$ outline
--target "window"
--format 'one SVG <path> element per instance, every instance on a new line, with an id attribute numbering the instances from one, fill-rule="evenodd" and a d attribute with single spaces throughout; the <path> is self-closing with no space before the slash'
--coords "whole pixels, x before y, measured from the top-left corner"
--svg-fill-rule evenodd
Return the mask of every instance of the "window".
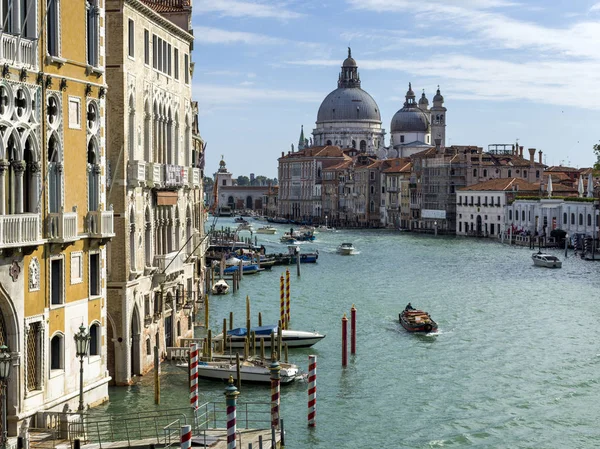
<path id="1" fill-rule="evenodd" d="M 400 143 L 404 143 L 405 141 L 405 137 L 406 136 L 402 135 L 400 137 Z"/>
<path id="2" fill-rule="evenodd" d="M 567 224 L 567 213 L 563 213 L 563 224 Z"/>
<path id="3" fill-rule="evenodd" d="M 150 44 L 149 35 L 149 31 L 146 29 L 144 29 L 144 63 L 147 65 L 151 64 L 150 63 L 150 47 L 149 49 Z"/>
<path id="4" fill-rule="evenodd" d="M 167 47 L 167 72 L 170 77 L 172 73 L 171 69 L 172 65 L 172 48 L 171 44 L 168 44 Z"/>
<path id="5" fill-rule="evenodd" d="M 146 354 L 148 355 L 152 355 L 152 351 L 150 337 L 146 338 Z"/>
<path id="6" fill-rule="evenodd" d="M 134 58 L 135 56 L 135 36 L 134 21 L 130 18 L 128 21 L 128 56 Z"/>
<path id="7" fill-rule="evenodd" d="M 190 55 L 186 54 L 184 56 L 184 76 L 185 84 L 189 84 L 189 56 Z M 331 143 L 327 143 L 330 145 L 331 145 Z"/>
<path id="8" fill-rule="evenodd" d="M 82 252 L 72 252 L 71 255 L 71 284 L 75 284 L 83 282 L 83 265 Z"/>
<path id="9" fill-rule="evenodd" d="M 483 172 L 483 177 L 487 177 L 487 169 L 484 169 Z"/>
<path id="10" fill-rule="evenodd" d="M 575 214 L 573 213 L 571 213 L 571 225 L 574 225 L 575 223 Z"/>
<path id="11" fill-rule="evenodd" d="M 98 0 L 88 0 L 87 5 L 87 61 L 88 65 L 95 67 L 99 67 L 99 13 Z"/>
<path id="12" fill-rule="evenodd" d="M 580 219 L 578 221 L 580 226 L 583 225 L 583 214 L 580 213 L 578 218 Z"/>
<path id="13" fill-rule="evenodd" d="M 509 210 L 509 221 L 512 221 L 512 210 Z"/>
<path id="14" fill-rule="evenodd" d="M 42 337 L 43 333 L 42 326 L 42 321 L 28 323 L 26 334 L 26 357 L 24 361 L 25 365 L 26 381 L 26 387 L 28 391 L 40 390 L 42 387 L 42 373 L 43 346 L 44 348 Z"/>
<path id="15" fill-rule="evenodd" d="M 63 353 L 64 349 L 63 340 L 64 340 L 62 334 L 57 334 L 51 339 L 50 350 L 50 370 L 60 370 L 64 369 L 64 360 Z"/>
<path id="16" fill-rule="evenodd" d="M 90 339 L 89 348 L 89 356 L 99 356 L 100 354 L 101 343 L 100 336 L 101 338 L 100 331 L 100 327 L 98 323 L 93 323 L 89 330 Z"/>
<path id="17" fill-rule="evenodd" d="M 457 223 L 459 224 L 459 232 L 462 232 L 462 222 Z"/>
<path id="18" fill-rule="evenodd" d="M 536 178 L 539 178 L 540 176 L 540 172 L 538 169 L 536 172 Z"/>
<path id="19" fill-rule="evenodd" d="M 375 173 L 376 172 L 372 171 L 370 173 L 370 179 L 373 180 L 375 179 Z"/>
<path id="20" fill-rule="evenodd" d="M 473 177 L 477 177 L 477 169 L 473 169 Z"/>
<path id="21" fill-rule="evenodd" d="M 591 214 L 588 214 L 587 217 L 587 225 L 589 226 L 593 225 L 592 224 Z"/>
<path id="22" fill-rule="evenodd" d="M 527 174 L 528 174 L 527 170 L 523 170 L 523 177 L 526 178 L 527 178 Z"/>
<path id="23" fill-rule="evenodd" d="M 522 220 L 524 223 L 525 219 L 525 211 L 523 209 L 521 216 L 522 216 Z"/>
<path id="24" fill-rule="evenodd" d="M 100 262 L 100 254 L 96 253 L 90 254 L 89 273 L 90 278 L 89 283 L 90 296 L 97 296 L 101 295 Z"/>
<path id="25" fill-rule="evenodd" d="M 512 172 L 509 168 L 508 173 L 508 175 L 507 175 L 509 178 L 512 177 Z"/>
<path id="26" fill-rule="evenodd" d="M 51 298 L 51 304 L 55 305 L 64 304 L 63 291 L 63 259 L 61 258 L 51 259 L 51 284 L 50 288 Z"/>
<path id="27" fill-rule="evenodd" d="M 179 80 L 179 51 L 176 47 L 174 50 L 174 76 L 176 80 Z"/>
<path id="28" fill-rule="evenodd" d="M 81 129 L 81 99 L 77 97 L 69 97 L 68 104 L 69 124 L 69 128 L 76 129 Z"/>
<path id="29" fill-rule="evenodd" d="M 152 39 L 153 45 L 152 43 L 153 53 L 153 64 L 152 64 L 154 69 L 158 69 L 158 64 L 157 66 L 158 60 L 158 53 L 157 55 L 158 42 L 157 44 L 158 39 L 156 35 L 153 35 Z"/>
<path id="30" fill-rule="evenodd" d="M 47 11 L 46 15 L 47 25 L 47 53 L 51 56 L 59 56 L 59 0 L 47 0 Z"/>
<path id="31" fill-rule="evenodd" d="M 155 345 L 157 349 L 160 349 L 160 333 L 158 332 L 156 332 L 155 336 L 155 340 L 156 344 Z"/>

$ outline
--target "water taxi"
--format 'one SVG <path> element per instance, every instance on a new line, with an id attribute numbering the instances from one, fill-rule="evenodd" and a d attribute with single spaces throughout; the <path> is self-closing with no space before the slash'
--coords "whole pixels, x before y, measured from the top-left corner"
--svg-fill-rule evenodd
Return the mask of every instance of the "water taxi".
<path id="1" fill-rule="evenodd" d="M 558 257 L 548 254 L 539 252 L 532 254 L 532 259 L 535 266 L 550 268 L 562 268 L 562 263 Z"/>

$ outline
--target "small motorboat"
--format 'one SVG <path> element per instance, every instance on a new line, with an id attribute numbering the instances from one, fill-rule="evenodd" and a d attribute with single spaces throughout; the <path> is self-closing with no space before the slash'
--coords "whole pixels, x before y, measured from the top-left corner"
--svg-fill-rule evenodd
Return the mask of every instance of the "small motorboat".
<path id="1" fill-rule="evenodd" d="M 271 235 L 275 234 L 277 230 L 276 229 L 275 227 L 269 225 L 265 225 L 257 229 L 256 232 L 258 234 L 267 234 Z"/>
<path id="2" fill-rule="evenodd" d="M 264 269 L 259 267 L 257 264 L 251 263 L 247 263 L 249 264 L 244 264 L 242 267 L 242 273 L 245 274 L 254 274 L 261 271 L 264 271 Z M 239 270 L 239 266 L 234 265 L 226 268 L 223 271 L 224 274 L 231 274 L 238 271 Z"/>
<path id="3" fill-rule="evenodd" d="M 436 332 L 438 328 L 437 323 L 432 319 L 428 313 L 422 310 L 412 308 L 410 304 L 399 314 L 399 321 L 403 328 L 409 332 L 423 332 L 427 333 L 432 332 Z"/>
<path id="4" fill-rule="evenodd" d="M 337 230 L 333 227 L 325 226 L 326 225 L 321 225 L 316 228 L 319 232 L 334 232 Z"/>
<path id="5" fill-rule="evenodd" d="M 234 220 L 235 223 L 246 224 L 248 224 L 248 221 L 246 220 L 241 216 L 240 217 L 236 217 Z"/>
<path id="6" fill-rule="evenodd" d="M 240 374 L 242 382 L 248 382 L 271 383 L 271 378 L 270 367 L 271 361 L 252 357 L 240 362 Z M 223 360 L 218 361 L 199 361 L 197 366 L 198 376 L 204 378 L 220 380 L 227 380 L 232 376 L 237 381 L 237 366 L 235 361 Z M 303 377 L 297 365 L 289 363 L 278 362 L 280 367 L 280 383 L 287 384 Z"/>
<path id="7" fill-rule="evenodd" d="M 532 259 L 535 266 L 550 268 L 562 268 L 562 263 L 558 257 L 548 254 L 539 252 L 532 254 Z"/>
<path id="8" fill-rule="evenodd" d="M 342 255 L 351 255 L 354 253 L 355 249 L 352 243 L 343 243 L 337 248 L 337 252 Z"/>
<path id="9" fill-rule="evenodd" d="M 225 280 L 221 279 L 214 283 L 214 284 L 211 289 L 212 294 L 215 295 L 222 295 L 227 294 L 229 290 L 229 286 Z"/>
<path id="10" fill-rule="evenodd" d="M 316 332 L 289 330 L 282 330 L 282 343 L 290 347 L 311 347 L 326 336 Z M 260 341 L 264 340 L 264 347 L 270 347 L 271 342 L 270 338 L 272 332 L 277 339 L 278 330 L 277 324 L 250 328 L 250 333 L 254 332 L 257 342 L 257 346 L 260 345 Z M 246 337 L 249 335 L 245 326 L 227 331 L 227 339 L 226 348 L 244 348 Z M 221 333 L 212 339 L 219 342 L 223 340 L 223 334 Z"/>

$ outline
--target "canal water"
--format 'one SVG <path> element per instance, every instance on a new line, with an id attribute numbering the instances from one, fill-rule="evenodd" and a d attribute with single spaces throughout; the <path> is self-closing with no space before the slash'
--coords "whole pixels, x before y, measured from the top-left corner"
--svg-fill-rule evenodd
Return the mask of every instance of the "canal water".
<path id="1" fill-rule="evenodd" d="M 582 260 L 571 253 L 564 261 L 564 251 L 549 250 L 563 259 L 563 269 L 555 270 L 533 267 L 530 249 L 479 240 L 376 230 L 355 230 L 318 234 L 316 241 L 301 245 L 302 251 L 319 250 L 318 264 L 303 264 L 298 279 L 295 266 L 291 267 L 291 328 L 323 332 L 327 337 L 312 348 L 290 351 L 290 359 L 307 371 L 308 354 L 317 354 L 317 427 L 307 428 L 307 383 L 282 386 L 281 414 L 285 422 L 287 448 L 427 448 L 470 447 L 493 448 L 597 448 L 600 444 L 598 417 L 600 413 L 600 325 L 599 279 L 600 264 Z M 254 326 L 259 310 L 265 323 L 276 323 L 279 317 L 279 279 L 283 267 L 274 267 L 272 271 L 245 277 L 237 294 L 210 298 L 210 325 L 214 332 L 221 329 L 223 320 L 233 310 L 237 327 L 245 325 L 245 297 L 250 296 Z M 99 409 L 112 414 L 153 408 L 152 375 L 141 378 L 135 386 L 110 389 L 110 403 Z M 439 323 L 437 335 L 414 335 L 404 332 L 398 321 L 398 315 L 408 302 L 425 310 Z M 162 407 L 182 407 L 188 404 L 187 379 L 180 369 L 165 366 L 162 377 Z M 354 304 L 357 309 L 357 354 L 349 357 L 348 367 L 341 368 L 341 318 Z M 222 383 L 200 381 L 201 401 L 224 401 Z M 269 386 L 243 386 L 239 401 L 269 401 Z M 268 252 L 286 252 L 286 246 L 278 243 L 278 236 L 290 228 L 282 225 L 275 236 L 258 235 L 258 244 L 265 244 Z M 337 255 L 336 248 L 341 242 L 352 242 L 359 253 L 352 256 Z M 219 219 L 216 226 L 234 226 L 231 219 Z"/>

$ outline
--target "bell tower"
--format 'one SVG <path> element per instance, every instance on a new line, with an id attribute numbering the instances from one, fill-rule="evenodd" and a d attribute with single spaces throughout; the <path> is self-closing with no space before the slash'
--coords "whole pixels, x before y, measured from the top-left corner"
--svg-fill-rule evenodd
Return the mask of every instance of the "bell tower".
<path id="1" fill-rule="evenodd" d="M 433 142 L 440 138 L 440 147 L 444 149 L 446 136 L 445 137 L 446 123 L 446 109 L 443 105 L 444 101 L 444 97 L 441 95 L 439 85 L 436 94 L 433 98 L 433 106 L 430 110 L 431 136 Z"/>

